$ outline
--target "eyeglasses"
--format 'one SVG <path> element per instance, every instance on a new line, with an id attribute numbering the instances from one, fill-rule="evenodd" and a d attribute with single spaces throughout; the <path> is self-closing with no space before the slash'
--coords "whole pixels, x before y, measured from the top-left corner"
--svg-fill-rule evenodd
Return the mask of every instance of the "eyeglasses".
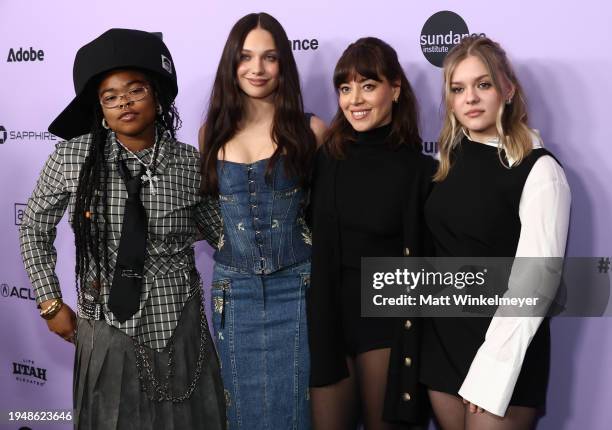
<path id="1" fill-rule="evenodd" d="M 125 93 L 120 95 L 107 95 L 100 98 L 100 104 L 106 108 L 111 109 L 119 107 L 125 104 L 142 100 L 148 95 L 149 91 L 146 86 L 142 86 L 131 89 Z M 125 102 L 120 101 L 124 98 Z"/>

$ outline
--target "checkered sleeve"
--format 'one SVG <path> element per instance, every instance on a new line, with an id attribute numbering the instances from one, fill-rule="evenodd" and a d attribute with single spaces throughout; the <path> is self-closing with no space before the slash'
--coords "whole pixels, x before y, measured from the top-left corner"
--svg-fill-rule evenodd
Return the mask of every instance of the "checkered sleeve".
<path id="1" fill-rule="evenodd" d="M 55 270 L 57 255 L 53 243 L 56 236 L 56 226 L 61 219 L 66 209 L 70 195 L 65 186 L 61 147 L 59 144 L 46 163 L 41 173 L 36 186 L 28 202 L 19 232 L 21 252 L 25 267 L 34 290 L 36 298 L 38 304 L 50 299 L 61 297 L 61 292 L 58 279 Z"/>
<path id="2" fill-rule="evenodd" d="M 203 237 L 213 248 L 217 249 L 223 229 L 221 213 L 218 199 L 210 196 L 203 196 L 202 199 L 195 209 L 195 219 L 200 233 Z"/>

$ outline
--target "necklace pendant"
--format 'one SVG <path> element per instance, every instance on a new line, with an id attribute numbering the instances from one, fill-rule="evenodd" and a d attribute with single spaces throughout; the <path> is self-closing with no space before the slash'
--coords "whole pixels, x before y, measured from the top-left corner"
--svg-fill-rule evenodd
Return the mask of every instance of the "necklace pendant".
<path id="1" fill-rule="evenodd" d="M 156 191 L 155 182 L 159 181 L 158 180 L 158 177 L 154 176 L 149 168 L 147 168 L 144 175 L 141 176 L 141 179 L 144 185 L 147 181 L 149 183 L 152 195 L 156 195 Z"/>

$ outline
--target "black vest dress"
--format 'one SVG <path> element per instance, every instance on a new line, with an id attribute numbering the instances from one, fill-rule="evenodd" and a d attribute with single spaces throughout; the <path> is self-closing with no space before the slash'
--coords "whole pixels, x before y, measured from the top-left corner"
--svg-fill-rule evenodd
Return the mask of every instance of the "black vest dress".
<path id="1" fill-rule="evenodd" d="M 433 235 L 436 257 L 515 257 L 521 230 L 519 207 L 523 187 L 534 164 L 542 156 L 551 154 L 543 149 L 535 149 L 518 165 L 509 169 L 501 164 L 498 148 L 464 138 L 451 155 L 452 166 L 446 179 L 435 185 L 425 206 L 426 219 Z M 491 318 L 427 318 L 424 326 L 420 380 L 431 389 L 457 395 L 478 350 L 484 341 Z M 550 337 L 549 320 L 545 319 L 536 333 L 526 353 L 522 368 L 509 405 L 544 407 L 549 372 L 550 352 Z M 505 160 L 503 150 L 500 157 Z"/>

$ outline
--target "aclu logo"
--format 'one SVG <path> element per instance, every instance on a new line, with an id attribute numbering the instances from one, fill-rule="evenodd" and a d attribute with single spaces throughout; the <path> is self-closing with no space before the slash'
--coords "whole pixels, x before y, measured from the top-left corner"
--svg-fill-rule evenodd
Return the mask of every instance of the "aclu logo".
<path id="1" fill-rule="evenodd" d="M 16 50 L 13 48 L 9 49 L 8 57 L 7 58 L 7 62 L 25 62 L 44 61 L 44 51 L 40 49 L 36 51 L 33 47 L 25 48 L 21 47 Z"/>
<path id="2" fill-rule="evenodd" d="M 20 362 L 13 362 L 13 375 L 17 381 L 40 386 L 44 386 L 47 380 L 47 370 L 48 369 L 36 366 L 33 360 L 25 359 Z"/>
<path id="3" fill-rule="evenodd" d="M 22 130 L 18 131 L 12 130 L 7 130 L 4 126 L 0 125 L 0 144 L 3 144 L 9 140 L 40 140 L 57 141 L 57 137 L 49 132 L 47 131 L 42 131 Z"/>
<path id="4" fill-rule="evenodd" d="M 10 299 L 14 299 L 12 298 L 24 300 L 35 301 L 35 298 L 30 288 L 24 287 L 19 288 L 15 286 L 11 286 L 6 283 L 2 283 L 4 284 L 0 284 L 0 295 L 5 298 Z"/>
<path id="5" fill-rule="evenodd" d="M 25 210 L 27 205 L 26 204 L 18 203 L 14 203 L 15 221 L 15 225 L 18 226 L 22 224 L 24 213 Z"/>
<path id="6" fill-rule="evenodd" d="M 470 35 L 467 25 L 461 16 L 451 11 L 440 11 L 431 16 L 425 23 L 422 29 L 420 39 L 421 50 L 426 59 L 433 65 L 438 67 L 442 67 L 443 61 L 449 51 L 465 37 Z M 479 35 L 484 36 L 484 32 Z"/>

